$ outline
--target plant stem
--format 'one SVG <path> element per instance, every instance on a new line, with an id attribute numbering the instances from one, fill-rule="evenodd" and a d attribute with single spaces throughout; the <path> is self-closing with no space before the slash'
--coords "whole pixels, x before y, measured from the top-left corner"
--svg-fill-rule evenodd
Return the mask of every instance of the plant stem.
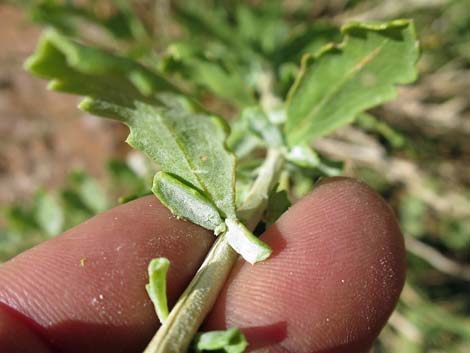
<path id="1" fill-rule="evenodd" d="M 192 281 L 183 293 L 172 310 L 167 320 L 160 328 L 149 344 L 144 353 L 177 353 L 186 352 L 193 338 L 206 316 L 212 308 L 220 292 L 238 257 L 237 253 L 231 248 L 223 233 L 218 237 Z M 238 211 L 240 218 L 249 229 L 253 230 L 259 222 L 267 205 L 267 198 L 271 190 L 277 183 L 284 161 L 283 152 L 277 149 L 270 149 L 255 181 L 245 201 Z"/>

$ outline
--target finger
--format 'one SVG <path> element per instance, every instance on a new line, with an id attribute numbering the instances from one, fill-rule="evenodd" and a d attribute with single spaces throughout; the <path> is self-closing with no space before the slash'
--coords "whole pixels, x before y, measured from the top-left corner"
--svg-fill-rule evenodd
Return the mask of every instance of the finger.
<path id="1" fill-rule="evenodd" d="M 134 352 L 142 349 L 155 331 L 157 326 L 155 313 L 145 291 L 147 265 L 153 257 L 166 256 L 171 263 L 168 275 L 168 293 L 171 305 L 191 279 L 211 245 L 213 237 L 209 232 L 191 223 L 177 220 L 155 197 L 151 196 L 118 207 L 95 217 L 83 224 L 59 236 L 18 256 L 0 267 L 0 313 L 0 322 L 8 320 L 23 327 L 23 340 L 11 335 L 0 326 L 0 342 L 14 339 L 16 344 L 32 342 L 32 348 L 37 344 L 31 338 L 40 339 L 54 351 L 67 352 Z"/>
<path id="2" fill-rule="evenodd" d="M 249 349 L 261 352 L 330 353 L 346 352 L 350 353 L 367 351 L 390 315 L 397 301 L 404 282 L 405 270 L 405 256 L 402 236 L 391 210 L 377 194 L 365 185 L 350 179 L 341 178 L 319 185 L 313 193 L 296 204 L 261 237 L 274 249 L 273 256 L 266 261 L 253 266 L 243 262 L 238 263 L 206 324 L 205 329 L 221 329 L 227 327 L 241 327 L 250 342 Z"/>

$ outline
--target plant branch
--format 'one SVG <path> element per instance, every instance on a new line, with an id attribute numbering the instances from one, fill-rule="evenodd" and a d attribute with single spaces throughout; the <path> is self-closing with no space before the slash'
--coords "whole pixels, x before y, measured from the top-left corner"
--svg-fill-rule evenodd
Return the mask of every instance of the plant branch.
<path id="1" fill-rule="evenodd" d="M 193 338 L 202 322 L 213 306 L 217 297 L 238 257 L 237 253 L 230 247 L 224 233 L 218 237 L 195 276 L 172 310 L 167 320 L 160 328 L 149 344 L 144 353 L 177 353 L 186 352 Z M 268 151 L 267 157 L 261 167 L 258 175 L 244 203 L 239 210 L 239 216 L 247 227 L 253 230 L 259 222 L 267 205 L 267 198 L 270 191 L 277 183 L 284 161 L 282 150 L 273 149 Z"/>

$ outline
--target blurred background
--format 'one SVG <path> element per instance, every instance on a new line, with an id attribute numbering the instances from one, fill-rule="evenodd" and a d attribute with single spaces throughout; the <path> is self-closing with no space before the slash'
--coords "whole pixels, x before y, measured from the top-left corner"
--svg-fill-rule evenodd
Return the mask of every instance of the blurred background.
<path id="1" fill-rule="evenodd" d="M 399 305 L 374 348 L 374 352 L 469 352 L 470 338 L 470 0 L 316 0 L 279 1 L 246 1 L 261 14 L 271 13 L 275 2 L 279 17 L 259 16 L 268 32 L 293 39 L 288 43 L 300 53 L 315 50 L 324 43 L 341 38 L 337 28 L 351 20 L 367 21 L 411 18 L 415 20 L 423 53 L 418 65 L 421 76 L 415 84 L 400 88 L 398 99 L 359 117 L 355 123 L 315 142 L 314 147 L 324 156 L 343 163 L 343 174 L 361 179 L 381 193 L 395 210 L 405 236 L 408 253 L 408 277 Z M 123 143 L 128 130 L 118 123 L 90 116 L 76 109 L 79 98 L 47 91 L 45 82 L 32 77 L 22 69 L 23 62 L 34 50 L 42 30 L 48 25 L 91 43 L 122 52 L 147 64 L 154 65 L 172 39 L 183 35 L 181 25 L 171 19 L 184 17 L 178 11 L 185 1 L 117 1 L 0 1 L 0 237 L 0 261 L 5 261 L 20 252 L 116 204 L 118 199 L 130 194 L 146 192 L 153 169 L 143 158 Z M 205 91 L 198 91 L 202 102 L 228 119 L 237 115 L 237 103 L 220 101 Z M 287 76 L 298 68 L 298 54 L 281 71 Z M 208 8 L 222 2 L 204 0 L 196 6 Z M 237 1 L 225 1 L 234 7 Z M 266 37 L 265 46 L 272 45 Z"/>

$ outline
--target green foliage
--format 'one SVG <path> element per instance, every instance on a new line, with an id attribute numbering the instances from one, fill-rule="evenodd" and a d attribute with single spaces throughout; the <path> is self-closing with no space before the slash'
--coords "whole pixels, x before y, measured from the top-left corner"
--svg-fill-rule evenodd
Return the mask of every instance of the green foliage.
<path id="1" fill-rule="evenodd" d="M 196 336 L 192 344 L 192 351 L 196 353 L 210 352 L 229 353 L 242 353 L 247 346 L 247 342 L 240 330 L 236 328 L 232 328 L 224 331 L 213 331 L 201 333 Z"/>
<path id="2" fill-rule="evenodd" d="M 189 100 L 177 94 L 178 90 L 158 75 L 130 60 L 73 42 L 58 33 L 50 32 L 43 38 L 36 54 L 29 59 L 26 66 L 29 71 L 42 77 L 52 80 L 50 87 L 53 89 L 88 96 L 80 105 L 83 110 L 98 115 L 122 121 L 131 129 L 127 141 L 130 145 L 143 152 L 165 172 L 170 173 L 183 181 L 177 185 L 176 178 L 170 182 L 169 175 L 157 177 L 154 190 L 177 216 L 186 217 L 200 225 L 206 226 L 218 233 L 225 229 L 222 222 L 215 226 L 210 222 L 204 221 L 206 214 L 197 216 L 194 210 L 200 209 L 204 197 L 208 199 L 205 210 L 209 210 L 208 205 L 213 204 L 222 219 L 227 217 L 236 221 L 235 200 L 235 158 L 225 147 L 227 132 L 226 124 L 218 117 L 194 110 Z M 259 253 L 262 242 L 246 231 L 240 232 L 230 232 L 231 244 L 244 244 L 244 246 L 233 246 L 247 259 L 259 261 L 265 258 L 267 246 L 262 249 L 262 255 L 252 257 L 252 253 Z M 113 88 L 109 87 L 108 83 L 113 83 Z M 189 187 L 182 187 L 185 182 Z M 253 246 L 252 251 L 247 245 Z"/>

